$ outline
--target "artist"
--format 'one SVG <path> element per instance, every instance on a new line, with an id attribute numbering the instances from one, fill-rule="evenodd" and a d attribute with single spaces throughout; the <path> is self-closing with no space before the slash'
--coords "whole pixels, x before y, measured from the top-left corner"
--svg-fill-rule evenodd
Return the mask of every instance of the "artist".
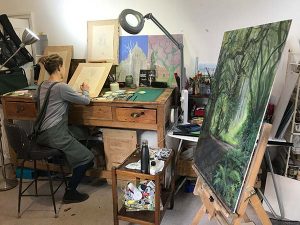
<path id="1" fill-rule="evenodd" d="M 36 95 L 39 117 L 44 119 L 36 119 L 35 128 L 40 126 L 37 138 L 37 142 L 38 144 L 58 149 L 64 152 L 66 158 L 69 165 L 72 169 L 72 176 L 69 182 L 63 197 L 63 203 L 75 203 L 84 201 L 88 199 L 89 195 L 85 193 L 81 193 L 76 190 L 87 169 L 93 166 L 93 160 L 94 156 L 92 152 L 74 138 L 68 127 L 68 107 L 69 103 L 83 104 L 86 105 L 90 103 L 89 92 L 89 88 L 88 84 L 83 83 L 80 87 L 82 94 L 77 93 L 68 85 L 62 82 L 65 71 L 62 58 L 57 53 L 41 58 L 39 62 L 44 66 L 49 75 L 49 79 L 40 84 Z M 49 89 L 49 95 L 47 99 L 47 92 Z M 45 107 L 43 105 L 45 101 Z"/>

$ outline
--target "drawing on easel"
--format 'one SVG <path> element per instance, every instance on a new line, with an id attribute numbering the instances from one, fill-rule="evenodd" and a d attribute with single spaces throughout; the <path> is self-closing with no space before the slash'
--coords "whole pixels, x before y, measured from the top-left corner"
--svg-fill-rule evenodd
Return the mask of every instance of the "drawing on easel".
<path id="1" fill-rule="evenodd" d="M 73 56 L 73 46 L 47 46 L 44 51 L 44 55 L 47 56 L 53 54 L 57 54 L 63 58 L 63 62 L 65 67 L 65 73 L 63 76 L 63 82 L 67 82 L 70 65 L 72 56 Z M 38 84 L 39 84 L 43 81 L 48 79 L 49 77 L 49 75 L 45 69 L 44 66 L 41 66 L 41 70 L 39 75 Z"/>
<path id="2" fill-rule="evenodd" d="M 118 20 L 101 20 L 99 21 L 88 21 L 88 41 L 87 43 L 88 47 L 88 51 L 87 62 L 111 62 L 116 65 L 119 61 L 118 57 L 119 41 L 119 25 Z"/>
<path id="3" fill-rule="evenodd" d="M 88 84 L 90 88 L 89 93 L 91 98 L 92 97 L 97 97 L 100 93 L 107 78 L 109 72 L 112 66 L 112 63 L 80 63 L 70 81 L 69 84 L 75 91 L 80 92 L 81 92 L 80 85 L 84 82 Z"/>
<path id="4" fill-rule="evenodd" d="M 239 203 L 241 191 L 247 174 L 251 172 L 248 169 L 255 150 L 255 146 L 268 102 L 275 75 L 276 69 L 282 53 L 290 27 L 291 21 L 288 20 L 254 27 L 245 28 L 226 32 L 224 35 L 217 66 L 213 77 L 211 94 L 207 110 L 206 116 L 194 155 L 195 165 L 198 171 L 212 190 L 227 209 L 232 212 L 235 212 Z"/>

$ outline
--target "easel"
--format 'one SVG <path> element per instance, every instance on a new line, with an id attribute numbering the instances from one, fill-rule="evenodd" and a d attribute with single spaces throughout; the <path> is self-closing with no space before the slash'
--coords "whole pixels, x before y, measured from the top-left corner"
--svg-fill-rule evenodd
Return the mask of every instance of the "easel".
<path id="1" fill-rule="evenodd" d="M 204 180 L 202 176 L 199 173 L 197 181 L 194 191 L 194 194 L 199 196 L 203 204 L 196 214 L 192 222 L 192 225 L 198 225 L 200 221 L 204 214 L 208 214 L 209 219 L 215 218 L 221 224 L 228 224 L 239 225 L 243 222 L 250 222 L 250 221 L 246 213 L 246 210 L 249 204 L 251 204 L 255 212 L 263 225 L 271 225 L 271 222 L 267 214 L 263 208 L 261 202 L 256 193 L 253 187 L 255 183 L 256 179 L 266 148 L 268 141 L 269 136 L 271 129 L 271 124 L 263 124 L 260 137 L 256 149 L 255 153 L 253 157 L 248 171 L 248 175 L 245 181 L 245 184 L 242 191 L 240 200 L 237 208 L 236 213 L 232 213 L 227 210 L 219 200 Z M 197 170 L 194 168 L 195 172 Z"/>

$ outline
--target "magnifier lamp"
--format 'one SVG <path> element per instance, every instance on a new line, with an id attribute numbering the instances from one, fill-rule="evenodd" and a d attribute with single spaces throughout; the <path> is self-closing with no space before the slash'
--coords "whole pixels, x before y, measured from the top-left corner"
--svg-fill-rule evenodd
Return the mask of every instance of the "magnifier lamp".
<path id="1" fill-rule="evenodd" d="M 27 28 L 26 28 L 23 33 L 22 36 L 22 41 L 19 47 L 14 54 L 7 59 L 3 64 L 3 65 L 0 66 L 0 71 L 6 64 L 6 63 L 10 61 L 21 49 L 27 45 L 30 45 L 34 43 L 39 40 L 39 37 L 37 35 Z"/>
<path id="2" fill-rule="evenodd" d="M 2 171 L 3 181 L 1 181 L 0 186 L 0 191 L 4 191 L 9 190 L 17 186 L 18 182 L 17 179 L 8 179 L 6 173 L 4 154 L 2 146 L 1 135 L 1 129 L 0 132 L 0 150 L 2 165 Z M 23 33 L 22 36 L 22 41 L 19 47 L 14 54 L 7 59 L 4 63 L 4 64 L 0 66 L 0 70 L 5 66 L 7 62 L 13 58 L 21 49 L 27 45 L 29 45 L 34 43 L 39 40 L 38 36 L 32 32 L 32 31 L 27 28 L 26 28 Z M 1 119 L 0 117 L 0 121 L 1 123 Z"/>
<path id="3" fill-rule="evenodd" d="M 144 17 L 141 13 L 131 9 L 124 9 L 119 16 L 119 21 L 122 28 L 127 32 L 131 34 L 138 34 L 143 28 L 145 19 L 149 19 L 153 21 L 163 32 L 177 47 L 180 51 L 181 60 L 180 63 L 181 72 L 180 77 L 180 85 L 179 90 L 181 91 L 183 86 L 184 68 L 183 47 L 184 47 L 182 43 L 180 43 L 163 27 L 151 13 L 147 14 Z"/>

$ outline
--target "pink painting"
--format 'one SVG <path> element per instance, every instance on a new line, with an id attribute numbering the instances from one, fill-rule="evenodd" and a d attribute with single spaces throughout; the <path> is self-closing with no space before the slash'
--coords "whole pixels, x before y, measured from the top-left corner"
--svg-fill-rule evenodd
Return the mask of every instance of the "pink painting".
<path id="1" fill-rule="evenodd" d="M 151 69 L 156 69 L 156 81 L 162 81 L 167 82 L 169 87 L 176 87 L 176 81 L 174 77 L 174 73 L 180 74 L 180 52 L 176 45 L 165 35 L 150 35 L 148 41 L 148 56 L 149 64 Z M 172 35 L 179 43 L 183 43 L 183 34 L 176 34 Z"/>

